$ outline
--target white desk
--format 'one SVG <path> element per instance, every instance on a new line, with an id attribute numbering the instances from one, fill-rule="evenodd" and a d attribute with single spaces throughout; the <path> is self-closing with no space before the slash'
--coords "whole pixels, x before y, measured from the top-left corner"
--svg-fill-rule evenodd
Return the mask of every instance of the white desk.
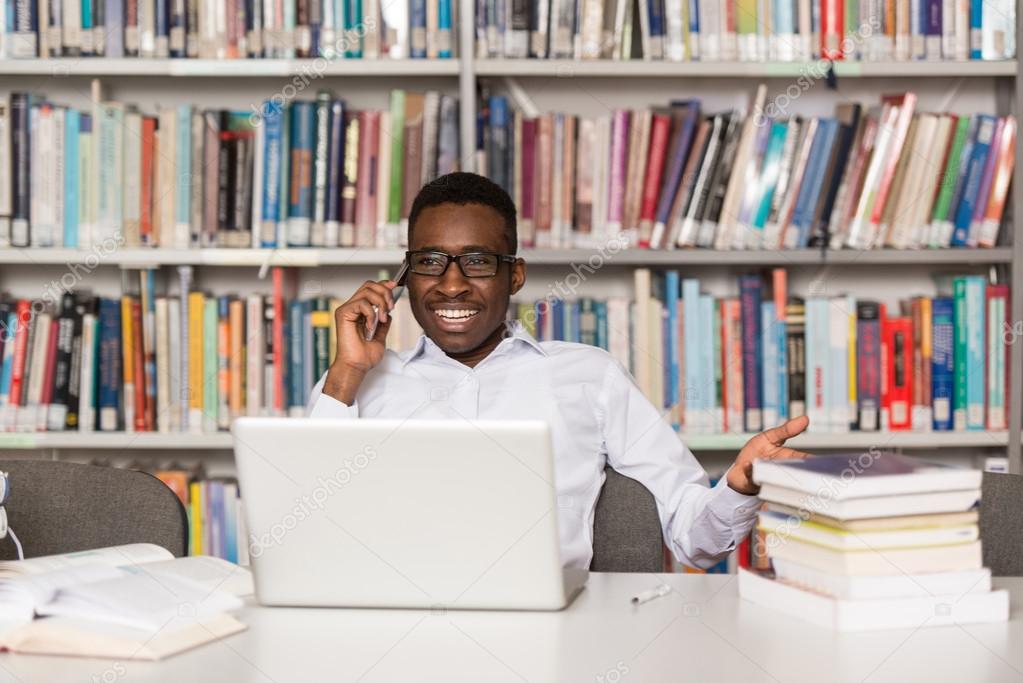
<path id="1" fill-rule="evenodd" d="M 364 610 L 246 608 L 239 617 L 251 626 L 246 632 L 158 663 L 0 655 L 0 681 L 55 682 L 216 681 L 316 682 L 321 681 L 492 681 L 632 683 L 641 681 L 736 682 L 779 681 L 786 683 L 836 681 L 909 683 L 1004 681 L 1023 682 L 1023 579 L 998 579 L 995 584 L 1013 590 L 1012 622 L 1000 624 L 893 631 L 839 636 L 737 599 L 735 576 L 593 574 L 585 591 L 562 613 L 495 613 Z M 634 593 L 656 585 L 662 578 L 676 589 L 666 597 L 635 607 L 628 600 Z"/>

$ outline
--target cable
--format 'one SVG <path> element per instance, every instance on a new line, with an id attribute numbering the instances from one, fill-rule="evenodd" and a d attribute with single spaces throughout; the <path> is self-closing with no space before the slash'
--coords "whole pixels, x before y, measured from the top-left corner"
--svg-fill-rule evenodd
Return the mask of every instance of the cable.
<path id="1" fill-rule="evenodd" d="M 7 531 L 15 544 L 19 560 L 24 560 L 24 555 L 22 546 L 17 536 L 12 528 L 8 527 Z"/>

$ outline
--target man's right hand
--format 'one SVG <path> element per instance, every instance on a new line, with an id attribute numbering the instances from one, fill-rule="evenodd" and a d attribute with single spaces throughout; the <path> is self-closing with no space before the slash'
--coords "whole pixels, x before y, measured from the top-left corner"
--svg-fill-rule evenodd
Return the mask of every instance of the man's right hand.
<path id="1" fill-rule="evenodd" d="M 367 281 L 343 304 L 335 310 L 337 345 L 335 359 L 329 369 L 323 389 L 324 393 L 347 405 L 351 405 L 366 373 L 382 360 L 385 350 L 385 340 L 391 321 L 389 313 L 394 306 L 391 290 L 397 285 L 394 281 L 384 280 L 379 282 Z M 366 338 L 367 333 L 371 328 L 377 319 L 376 329 L 371 339 Z"/>

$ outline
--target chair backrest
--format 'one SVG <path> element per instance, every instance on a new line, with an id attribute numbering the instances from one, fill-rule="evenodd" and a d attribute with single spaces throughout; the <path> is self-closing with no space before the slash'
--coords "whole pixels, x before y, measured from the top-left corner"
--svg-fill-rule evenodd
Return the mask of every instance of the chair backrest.
<path id="1" fill-rule="evenodd" d="M 176 556 L 187 554 L 188 532 L 187 515 L 179 499 L 163 482 L 147 473 L 124 469 L 45 460 L 0 460 L 0 469 L 9 473 L 10 495 L 5 505 L 10 523 L 22 544 L 26 558 L 133 543 L 151 543 L 164 547 Z M 0 559 L 16 559 L 16 551 L 11 538 L 0 540 Z"/>
<path id="2" fill-rule="evenodd" d="M 606 479 L 595 509 L 593 534 L 593 556 L 590 569 L 594 571 L 611 572 L 662 572 L 664 561 L 662 531 L 655 501 L 652 495 L 642 484 L 607 467 L 605 471 Z"/>
<path id="3" fill-rule="evenodd" d="M 984 565 L 990 568 L 994 576 L 1023 576 L 1023 476 L 1011 474 L 986 472 L 983 473 L 979 521 Z"/>

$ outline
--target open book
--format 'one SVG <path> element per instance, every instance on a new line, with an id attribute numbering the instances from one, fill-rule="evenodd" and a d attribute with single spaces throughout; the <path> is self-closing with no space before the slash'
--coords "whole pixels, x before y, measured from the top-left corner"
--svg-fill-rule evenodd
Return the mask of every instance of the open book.
<path id="1" fill-rule="evenodd" d="M 0 563 L 0 648 L 23 653 L 53 654 L 130 659 L 159 659 L 240 631 L 247 627 L 226 612 L 242 607 L 241 596 L 252 594 L 252 580 L 249 571 L 221 559 L 204 556 L 176 558 L 168 551 L 152 544 L 136 544 Z"/>

